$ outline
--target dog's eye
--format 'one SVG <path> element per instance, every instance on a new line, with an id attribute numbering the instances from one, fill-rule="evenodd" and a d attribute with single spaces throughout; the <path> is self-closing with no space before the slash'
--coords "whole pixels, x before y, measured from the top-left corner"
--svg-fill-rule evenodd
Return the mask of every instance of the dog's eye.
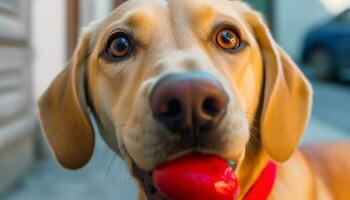
<path id="1" fill-rule="evenodd" d="M 231 50 L 232 50 L 236 49 L 240 47 L 240 39 L 238 35 L 235 31 L 231 29 L 226 28 L 219 31 L 216 36 L 216 41 L 217 45 L 224 49 Z"/>
<path id="2" fill-rule="evenodd" d="M 130 53 L 131 48 L 131 44 L 129 38 L 124 34 L 119 34 L 110 39 L 110 42 L 108 43 L 107 52 L 108 56 L 112 57 L 113 58 L 122 58 L 126 56 Z"/>

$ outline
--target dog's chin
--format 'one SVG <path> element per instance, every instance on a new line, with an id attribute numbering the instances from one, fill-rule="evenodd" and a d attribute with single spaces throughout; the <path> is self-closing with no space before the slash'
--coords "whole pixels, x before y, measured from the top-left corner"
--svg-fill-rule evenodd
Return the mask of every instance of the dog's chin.
<path id="1" fill-rule="evenodd" d="M 154 185 L 152 177 L 153 171 L 148 172 L 141 170 L 134 162 L 132 168 L 134 173 L 136 177 L 140 183 L 140 185 L 143 189 L 147 198 L 147 200 L 166 200 L 166 196 L 165 198 L 161 193 L 159 193 Z"/>
<path id="2" fill-rule="evenodd" d="M 153 171 L 145 171 L 141 169 L 133 162 L 132 163 L 132 169 L 134 174 L 139 182 L 140 182 L 143 189 L 147 198 L 147 200 L 167 200 L 167 198 L 158 191 L 153 182 L 153 177 L 152 179 Z M 238 162 L 239 161 L 227 161 L 226 159 L 226 161 L 230 167 L 234 170 L 237 168 Z"/>

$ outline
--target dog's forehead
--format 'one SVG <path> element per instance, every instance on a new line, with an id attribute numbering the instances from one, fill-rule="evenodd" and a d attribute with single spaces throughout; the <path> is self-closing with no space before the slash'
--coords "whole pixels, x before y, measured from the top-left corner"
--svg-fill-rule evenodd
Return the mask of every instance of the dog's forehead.
<path id="1" fill-rule="evenodd" d="M 117 19 L 128 15 L 132 15 L 136 12 L 153 12 L 158 20 L 162 20 L 162 18 L 180 18 L 183 16 L 185 16 L 187 20 L 197 20 L 201 21 L 199 18 L 203 19 L 216 13 L 227 14 L 235 14 L 231 11 L 236 9 L 239 13 L 239 8 L 241 5 L 241 1 L 231 0 L 128 0 L 113 12 L 112 18 Z M 237 3 L 235 7 L 233 3 Z"/>
<path id="2" fill-rule="evenodd" d="M 177 13 L 173 13 L 175 14 L 188 15 L 193 16 L 198 15 L 202 15 L 206 12 L 223 12 L 228 11 L 228 6 L 230 2 L 229 0 L 190 0 L 192 1 L 184 0 L 168 0 L 168 5 L 169 9 Z"/>
<path id="3" fill-rule="evenodd" d="M 214 19 L 218 16 L 222 16 L 238 19 L 234 22 L 239 22 L 241 17 L 239 13 L 243 10 L 244 6 L 240 1 L 220 0 L 128 0 L 113 11 L 109 17 L 108 17 L 100 23 L 99 30 L 100 39 L 103 40 L 116 30 L 122 28 L 122 29 L 126 28 L 132 31 L 133 35 L 142 46 L 147 47 L 153 37 L 159 38 L 156 43 L 160 45 L 163 41 L 164 45 L 176 43 L 175 38 L 181 37 L 184 42 L 191 39 L 188 34 L 196 30 L 196 33 L 205 36 L 210 28 Z M 198 37 L 202 37 L 201 35 L 197 35 Z M 93 44 L 96 44 L 95 39 Z"/>

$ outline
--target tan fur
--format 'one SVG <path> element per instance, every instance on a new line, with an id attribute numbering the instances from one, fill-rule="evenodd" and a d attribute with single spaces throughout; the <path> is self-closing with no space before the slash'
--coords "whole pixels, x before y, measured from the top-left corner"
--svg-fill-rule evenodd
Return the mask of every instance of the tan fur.
<path id="1" fill-rule="evenodd" d="M 329 143 L 309 145 L 301 148 L 306 158 L 310 163 L 311 167 L 313 171 L 319 179 L 318 184 L 322 184 L 324 188 L 328 188 L 328 190 L 333 198 L 339 200 L 344 200 L 349 199 L 350 195 L 349 184 L 350 186 L 350 161 L 349 157 L 350 147 L 350 142 L 337 142 L 333 143 Z M 318 189 L 317 192 L 323 192 L 322 190 Z"/>
<path id="2" fill-rule="evenodd" d="M 58 161 L 67 168 L 74 169 L 80 168 L 90 160 L 94 147 L 94 142 L 93 131 L 87 115 L 84 86 L 85 61 L 87 54 L 90 37 L 90 34 L 86 34 L 81 43 L 79 48 L 75 51 L 73 57 L 69 62 L 63 72 L 56 78 L 47 91 L 41 98 L 39 102 L 39 112 L 42 126 L 47 137 L 47 139 L 51 146 L 55 154 Z"/>
<path id="3" fill-rule="evenodd" d="M 344 152 L 349 151 L 350 144 L 313 146 L 304 148 L 302 153 L 296 149 L 302 136 L 310 114 L 312 92 L 308 82 L 290 57 L 277 45 L 259 14 L 241 1 L 215 0 L 143 0 L 131 0 L 119 6 L 107 19 L 93 25 L 82 37 L 82 41 L 68 65 L 52 84 L 41 99 L 39 105 L 41 122 L 46 136 L 58 161 L 67 168 L 76 169 L 86 164 L 90 158 L 94 147 L 93 131 L 88 116 L 88 105 L 94 115 L 103 138 L 108 145 L 128 163 L 132 174 L 132 163 L 136 164 L 141 170 L 150 171 L 161 164 L 188 153 L 195 152 L 220 155 L 223 159 L 239 162 L 236 173 L 240 182 L 241 192 L 238 199 L 242 199 L 269 160 L 279 161 L 278 177 L 270 198 L 278 200 L 298 199 L 349 199 L 350 195 L 346 189 L 350 179 L 350 163 Z M 204 136 L 205 145 L 189 149 L 182 149 L 179 137 L 170 133 L 153 118 L 149 105 L 149 94 L 154 85 L 166 74 L 188 72 L 197 70 L 205 71 L 216 77 L 220 81 L 229 97 L 229 103 L 226 115 L 216 130 Z M 108 61 L 103 55 L 109 37 L 116 31 L 121 29 L 130 31 L 137 44 L 135 52 L 130 58 L 116 62 Z M 238 31 L 246 47 L 234 53 L 225 52 L 215 44 L 215 34 L 224 26 L 232 26 Z M 145 199 L 143 189 L 140 183 L 140 199 Z"/>

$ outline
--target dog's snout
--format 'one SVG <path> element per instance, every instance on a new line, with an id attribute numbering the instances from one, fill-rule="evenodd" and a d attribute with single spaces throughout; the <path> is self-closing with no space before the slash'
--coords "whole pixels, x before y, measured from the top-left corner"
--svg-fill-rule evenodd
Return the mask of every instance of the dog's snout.
<path id="1" fill-rule="evenodd" d="M 170 74 L 161 79 L 155 86 L 150 95 L 150 102 L 153 116 L 172 133 L 185 134 L 196 134 L 209 131 L 215 128 L 220 122 L 225 113 L 228 102 L 228 97 L 220 83 L 211 75 L 204 72 L 192 72 L 188 73 Z"/>

